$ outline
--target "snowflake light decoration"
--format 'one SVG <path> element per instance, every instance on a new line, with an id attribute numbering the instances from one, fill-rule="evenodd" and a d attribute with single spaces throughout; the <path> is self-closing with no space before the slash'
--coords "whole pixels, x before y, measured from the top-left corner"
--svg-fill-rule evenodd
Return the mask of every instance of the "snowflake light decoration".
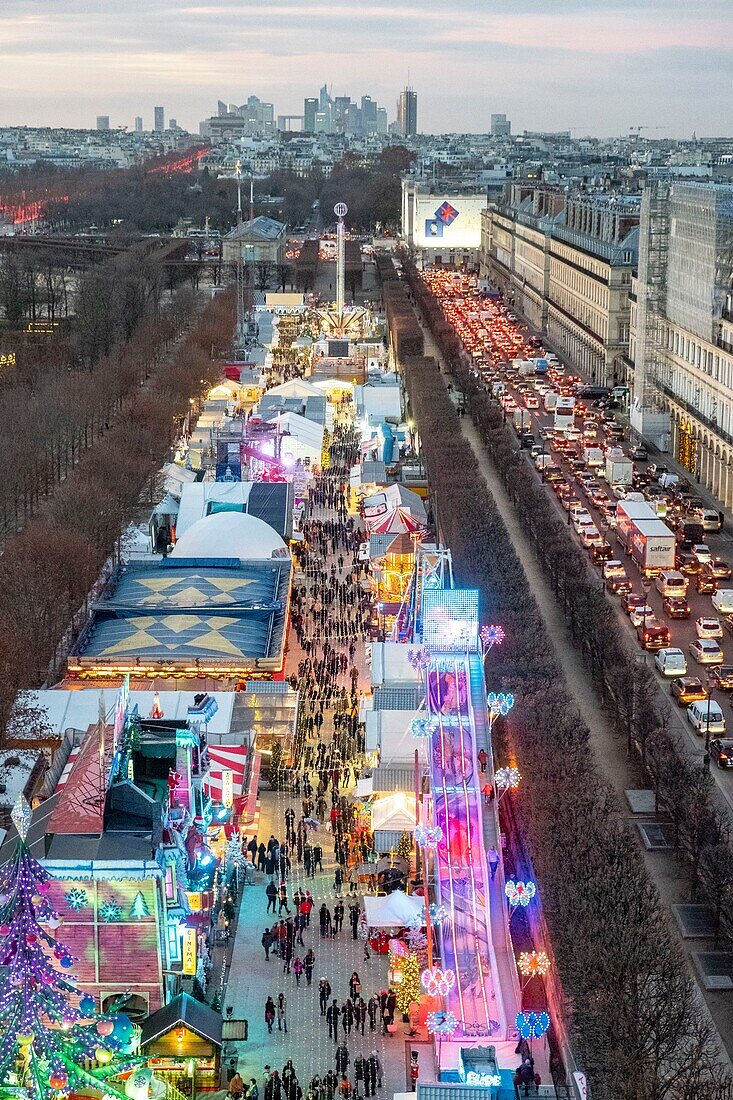
<path id="1" fill-rule="evenodd" d="M 421 825 L 416 826 L 414 833 L 415 841 L 419 846 L 433 851 L 437 849 L 443 839 L 443 830 L 440 825 L 431 826 Z"/>
<path id="2" fill-rule="evenodd" d="M 484 651 L 484 655 L 496 645 L 501 645 L 505 639 L 505 632 L 501 626 L 494 624 L 490 624 L 482 626 L 479 633 L 479 637 Z"/>
<path id="3" fill-rule="evenodd" d="M 435 924 L 442 924 L 443 921 L 447 919 L 448 915 L 447 906 L 433 902 L 429 906 L 430 918 Z"/>
<path id="4" fill-rule="evenodd" d="M 515 700 L 513 694 L 504 692 L 498 693 L 490 692 L 488 695 L 488 704 L 491 715 L 495 717 L 499 715 L 505 716 L 510 712 L 514 705 Z"/>
<path id="5" fill-rule="evenodd" d="M 410 724 L 410 731 L 415 738 L 424 738 L 432 736 L 439 725 L 439 721 L 434 717 L 429 717 L 425 718 L 414 718 Z"/>
<path id="6" fill-rule="evenodd" d="M 550 1020 L 548 1013 L 544 1011 L 540 1012 L 518 1012 L 516 1019 L 516 1027 L 520 1037 L 528 1040 L 541 1038 L 549 1028 Z"/>
<path id="7" fill-rule="evenodd" d="M 431 996 L 446 996 L 455 984 L 456 978 L 453 970 L 434 966 L 431 968 L 426 968 L 421 975 L 421 983 L 426 992 Z"/>
<path id="8" fill-rule="evenodd" d="M 521 780 L 521 775 L 518 769 L 512 766 L 508 766 L 498 769 L 495 773 L 495 781 L 498 788 L 504 791 L 509 790 L 513 790 L 519 787 Z"/>
<path id="9" fill-rule="evenodd" d="M 458 1026 L 458 1021 L 454 1013 L 447 1011 L 429 1012 L 426 1018 L 427 1029 L 430 1034 L 443 1035 L 450 1035 L 454 1033 Z"/>
<path id="10" fill-rule="evenodd" d="M 115 900 L 108 900 L 101 905 L 99 911 L 102 920 L 108 923 L 119 921 L 122 916 L 122 908 Z"/>
<path id="11" fill-rule="evenodd" d="M 86 890 L 82 888 L 72 887 L 65 895 L 65 899 L 70 909 L 78 911 L 90 903 Z"/>
<path id="12" fill-rule="evenodd" d="M 525 882 L 521 881 L 508 880 L 505 886 L 505 893 L 512 908 L 519 906 L 526 908 L 530 902 L 536 895 L 536 884 L 530 880 Z"/>
<path id="13" fill-rule="evenodd" d="M 408 660 L 412 667 L 423 674 L 431 664 L 431 657 L 429 652 L 425 649 L 418 649 L 416 650 L 409 650 L 408 655 Z"/>
<path id="14" fill-rule="evenodd" d="M 543 976 L 549 971 L 551 964 L 548 955 L 543 951 L 521 952 L 518 959 L 518 968 L 520 972 L 524 977 L 531 978 L 537 976 Z"/>

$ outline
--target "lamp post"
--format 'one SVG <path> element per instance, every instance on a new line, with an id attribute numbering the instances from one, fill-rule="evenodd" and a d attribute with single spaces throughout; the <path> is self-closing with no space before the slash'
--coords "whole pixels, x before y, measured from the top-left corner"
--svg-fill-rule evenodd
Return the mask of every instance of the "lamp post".
<path id="1" fill-rule="evenodd" d="M 647 610 L 648 604 L 647 596 L 651 588 L 651 579 L 645 576 L 642 580 L 642 586 L 644 597 L 644 602 L 642 610 L 642 639 L 643 641 L 646 629 Z"/>
<path id="2" fill-rule="evenodd" d="M 706 718 L 705 743 L 705 749 L 703 759 L 703 772 L 707 773 L 709 769 L 710 757 L 710 718 L 711 696 L 711 674 L 709 671 L 706 676 L 707 697 Z"/>

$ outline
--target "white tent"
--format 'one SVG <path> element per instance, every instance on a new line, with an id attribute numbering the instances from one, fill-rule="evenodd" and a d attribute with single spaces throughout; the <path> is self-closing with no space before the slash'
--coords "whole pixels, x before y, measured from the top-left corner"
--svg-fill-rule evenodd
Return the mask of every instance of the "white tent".
<path id="1" fill-rule="evenodd" d="M 417 916 L 424 916 L 425 908 L 424 898 L 414 895 L 407 895 L 403 891 L 397 890 L 386 896 L 365 895 L 363 899 L 368 927 L 395 928 L 409 925 Z"/>
<path id="2" fill-rule="evenodd" d="M 416 825 L 415 796 L 400 791 L 390 793 L 374 802 L 372 806 L 372 819 L 371 826 L 373 831 L 391 831 L 412 832 Z"/>
<path id="3" fill-rule="evenodd" d="M 281 412 L 265 417 L 271 424 L 276 421 L 283 436 L 281 442 L 281 455 L 286 462 L 292 465 L 298 460 L 310 459 L 311 465 L 320 465 L 323 445 L 324 427 L 294 412 Z"/>
<path id="4" fill-rule="evenodd" d="M 296 397 L 308 398 L 309 397 L 323 397 L 322 391 L 309 382 L 299 378 L 295 378 L 270 388 L 266 393 L 279 395 L 286 399 Z"/>

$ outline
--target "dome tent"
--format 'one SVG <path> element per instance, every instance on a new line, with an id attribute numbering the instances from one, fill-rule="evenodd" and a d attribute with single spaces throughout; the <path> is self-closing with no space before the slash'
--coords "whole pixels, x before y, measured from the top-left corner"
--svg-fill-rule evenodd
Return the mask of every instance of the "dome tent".
<path id="1" fill-rule="evenodd" d="M 259 560 L 284 557 L 289 553 L 285 542 L 270 525 L 255 516 L 244 513 L 226 511 L 213 513 L 198 520 L 189 527 L 176 543 L 170 556 L 181 558 L 196 559 L 205 558 L 251 560 Z"/>

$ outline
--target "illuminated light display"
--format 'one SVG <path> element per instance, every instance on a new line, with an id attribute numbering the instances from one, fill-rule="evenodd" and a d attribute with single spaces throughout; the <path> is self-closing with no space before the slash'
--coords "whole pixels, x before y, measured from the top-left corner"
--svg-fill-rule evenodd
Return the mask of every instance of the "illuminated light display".
<path id="1" fill-rule="evenodd" d="M 509 693 L 496 693 L 490 692 L 487 699 L 489 710 L 492 716 L 505 716 L 512 710 L 515 700 L 513 694 Z"/>
<path id="2" fill-rule="evenodd" d="M 417 825 L 414 831 L 414 837 L 417 844 L 421 847 L 431 850 L 436 850 L 442 841 L 444 836 L 443 829 L 439 826 L 435 826 Z"/>
<path id="3" fill-rule="evenodd" d="M 410 725 L 410 729 L 413 736 L 417 738 L 423 738 L 432 736 L 439 724 L 436 718 L 428 717 L 430 718 L 419 718 L 413 719 Z"/>
<path id="4" fill-rule="evenodd" d="M 550 1019 L 548 1013 L 544 1011 L 538 1012 L 518 1012 L 516 1019 L 516 1027 L 520 1037 L 528 1040 L 541 1038 L 548 1030 L 550 1023 Z"/>
<path id="5" fill-rule="evenodd" d="M 97 1078 L 85 1065 L 94 1058 L 99 1065 L 108 1064 L 125 1045 L 117 1031 L 115 1016 L 94 1018 L 95 1000 L 85 994 L 80 997 L 73 977 L 55 969 L 55 962 L 67 972 L 75 961 L 68 947 L 54 938 L 46 929 L 59 921 L 49 902 L 50 876 L 32 856 L 26 842 L 32 811 L 21 794 L 11 816 L 18 831 L 18 841 L 13 856 L 0 871 L 0 965 L 6 968 L 6 980 L 0 991 L 0 1083 L 7 1084 L 13 1077 L 23 1100 L 55 1100 L 72 1089 L 78 1093 L 100 1086 Z M 104 1087 L 109 1096 L 121 1100 L 124 1094 L 106 1083 Z M 118 1063 L 120 1073 L 136 1062 Z M 97 1046 L 102 1035 L 106 1045 Z M 78 1008 L 72 1007 L 78 997 Z"/>
<path id="6" fill-rule="evenodd" d="M 446 969 L 435 967 L 425 969 L 421 975 L 421 983 L 426 992 L 431 996 L 446 996 L 454 986 L 456 979 L 454 971 L 450 969 Z"/>
<path id="7" fill-rule="evenodd" d="M 423 642 L 426 649 L 432 652 L 462 652 L 477 651 L 479 646 L 479 592 L 475 589 L 439 589 L 423 591 L 422 606 L 423 618 L 422 622 Z"/>
<path id="8" fill-rule="evenodd" d="M 508 880 L 505 886 L 505 893 L 512 908 L 521 907 L 525 909 L 536 894 L 536 884 L 530 880 L 525 882 L 521 881 Z"/>
<path id="9" fill-rule="evenodd" d="M 433 923 L 439 924 L 446 920 L 448 916 L 448 910 L 446 906 L 435 902 L 431 903 L 429 908 L 430 918 Z"/>
<path id="10" fill-rule="evenodd" d="M 431 654 L 425 649 L 411 650 L 408 651 L 408 660 L 411 666 L 423 674 L 429 666 L 431 661 Z"/>
<path id="11" fill-rule="evenodd" d="M 520 952 L 517 963 L 520 973 L 525 977 L 530 978 L 538 976 L 541 977 L 547 974 L 551 966 L 550 960 L 547 954 L 543 951 Z"/>
<path id="12" fill-rule="evenodd" d="M 501 1075 L 482 1072 L 472 1070 L 467 1072 L 465 1076 L 465 1083 L 469 1085 L 485 1087 L 499 1087 L 501 1084 Z"/>
<path id="13" fill-rule="evenodd" d="M 495 773 L 495 778 L 496 786 L 504 792 L 508 790 L 513 790 L 519 787 L 521 780 L 521 775 L 518 769 L 512 766 L 508 766 L 498 769 Z"/>
<path id="14" fill-rule="evenodd" d="M 501 645 L 504 641 L 506 636 L 503 629 L 500 625 L 492 624 L 482 626 L 479 635 L 483 651 L 485 656 L 495 645 Z"/>
<path id="15" fill-rule="evenodd" d="M 453 1012 L 447 1011 L 437 1011 L 428 1013 L 426 1020 L 427 1029 L 429 1033 L 440 1036 L 447 1035 L 452 1035 L 458 1027 L 458 1020 Z"/>

